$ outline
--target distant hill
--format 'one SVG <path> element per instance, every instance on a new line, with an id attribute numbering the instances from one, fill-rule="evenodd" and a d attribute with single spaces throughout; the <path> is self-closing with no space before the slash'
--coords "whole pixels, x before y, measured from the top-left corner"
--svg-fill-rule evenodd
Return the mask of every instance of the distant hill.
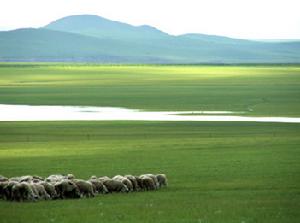
<path id="1" fill-rule="evenodd" d="M 114 21 L 109 20 L 99 16 L 93 15 L 80 15 L 78 16 L 71 16 L 65 17 L 56 21 L 52 22 L 43 28 L 59 31 L 69 32 L 74 33 L 101 38 L 124 39 L 131 39 L 129 40 L 142 39 L 163 38 L 169 35 L 153 27 L 145 25 L 143 26 L 133 26 L 125 23 Z"/>
<path id="2" fill-rule="evenodd" d="M 134 26 L 124 23 L 113 21 L 94 15 L 80 15 L 76 16 L 69 16 L 50 23 L 49 25 L 38 29 L 27 28 L 10 31 L 4 31 L 0 32 L 0 61 L 67 61 L 90 62 L 113 63 L 300 63 L 300 42 L 267 42 L 236 39 L 226 37 L 200 34 L 188 34 L 176 36 L 170 35 L 150 26 Z"/>

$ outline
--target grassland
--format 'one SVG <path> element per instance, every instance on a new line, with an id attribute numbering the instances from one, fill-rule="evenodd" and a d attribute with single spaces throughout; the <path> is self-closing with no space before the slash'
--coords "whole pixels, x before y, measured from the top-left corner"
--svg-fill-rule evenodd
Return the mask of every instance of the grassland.
<path id="1" fill-rule="evenodd" d="M 0 201 L 0 210 L 1 222 L 145 222 L 299 222 L 300 194 L 299 182 L 300 178 L 299 147 L 300 140 L 299 135 L 300 125 L 296 124 L 248 123 L 173 123 L 151 122 L 25 122 L 9 122 L 0 124 L 0 165 L 1 173 L 8 176 L 13 176 L 30 173 L 44 176 L 54 173 L 64 173 L 71 172 L 82 179 L 92 175 L 139 174 L 145 172 L 165 172 L 169 177 L 169 188 L 153 192 L 108 195 L 89 199 L 28 203 L 13 203 Z"/>
<path id="2" fill-rule="evenodd" d="M 267 123 L 181 122 L 79 122 L 0 122 L 0 173 L 8 177 L 29 174 L 36 174 L 44 176 L 55 173 L 73 173 L 80 178 L 87 178 L 92 175 L 138 174 L 148 172 L 163 172 L 168 175 L 170 186 L 159 191 L 127 194 L 115 194 L 88 199 L 47 201 L 20 203 L 0 201 L 0 222 L 73 222 L 170 222 L 225 223 L 284 222 L 295 223 L 300 221 L 300 133 L 300 124 Z M 109 66 L 54 64 L 9 64 L 1 63 L 0 68 L 0 103 L 19 104 L 38 104 L 87 105 L 112 106 L 158 110 L 218 110 L 249 111 L 248 115 L 267 116 L 300 116 L 300 66 Z"/>
<path id="3" fill-rule="evenodd" d="M 155 110 L 214 110 L 249 111 L 248 115 L 267 116 L 300 116 L 300 66 L 133 66 L 110 66 L 55 64 L 13 64 L 1 63 L 0 68 L 0 103 L 18 104 L 75 105 L 87 105 L 110 106 Z"/>

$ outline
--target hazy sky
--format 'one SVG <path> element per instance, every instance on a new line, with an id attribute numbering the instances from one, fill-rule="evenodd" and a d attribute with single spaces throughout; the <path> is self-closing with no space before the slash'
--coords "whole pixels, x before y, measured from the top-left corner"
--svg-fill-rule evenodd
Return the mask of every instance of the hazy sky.
<path id="1" fill-rule="evenodd" d="M 134 25 L 139 25 L 146 24 L 151 25 L 171 34 L 194 33 L 200 33 L 222 35 L 240 38 L 263 39 L 300 39 L 300 0 L 0 0 L 0 29 L 5 30 L 23 27 L 40 27 L 52 21 L 68 15 L 81 14 L 95 14 L 110 19 L 125 22 Z"/>

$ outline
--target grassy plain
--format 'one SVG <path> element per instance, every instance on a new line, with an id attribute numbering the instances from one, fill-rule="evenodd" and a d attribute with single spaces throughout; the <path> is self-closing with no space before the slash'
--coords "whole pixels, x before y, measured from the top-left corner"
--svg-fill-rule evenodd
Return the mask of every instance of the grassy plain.
<path id="1" fill-rule="evenodd" d="M 158 191 L 100 196 L 91 199 L 44 201 L 33 203 L 15 203 L 0 201 L 0 222 L 73 222 L 194 222 L 198 223 L 213 222 L 231 223 L 278 222 L 300 222 L 300 136 L 300 124 L 265 123 L 183 122 L 77 122 L 0 122 L 0 173 L 9 177 L 27 174 L 37 174 L 43 176 L 55 173 L 73 173 L 80 178 L 87 178 L 92 175 L 138 174 L 148 172 L 165 172 L 169 177 L 170 187 Z M 299 116 L 300 67 L 290 66 L 259 66 L 255 67 L 233 66 L 81 66 L 38 64 L 0 64 L 0 103 L 21 104 L 56 104 L 118 106 L 159 110 L 251 110 L 250 115 Z"/>
<path id="2" fill-rule="evenodd" d="M 81 178 L 87 178 L 92 175 L 140 174 L 146 172 L 165 172 L 169 177 L 170 187 L 158 191 L 100 196 L 92 199 L 47 201 L 34 203 L 13 203 L 0 201 L 1 222 L 229 222 L 299 222 L 300 194 L 299 132 L 300 128 L 299 124 L 215 123 L 204 122 L 200 123 L 122 122 L 6 122 L 0 124 L 0 165 L 1 173 L 8 176 L 14 176 L 31 173 L 44 176 L 54 173 L 72 173 Z"/>
<path id="3" fill-rule="evenodd" d="M 300 116 L 300 66 L 165 66 L 134 65 L 128 66 L 53 64 L 15 64 L 1 63 L 0 68 L 0 103 L 16 104 L 77 105 L 87 105 L 110 106 L 155 110 L 214 110 L 249 111 L 248 115 L 267 116 Z"/>

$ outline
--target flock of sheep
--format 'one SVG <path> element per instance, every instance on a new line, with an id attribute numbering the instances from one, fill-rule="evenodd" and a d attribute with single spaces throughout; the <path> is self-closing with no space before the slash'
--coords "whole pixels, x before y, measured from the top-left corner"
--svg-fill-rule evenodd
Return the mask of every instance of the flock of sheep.
<path id="1" fill-rule="evenodd" d="M 89 180 L 76 179 L 73 174 L 62 175 L 59 174 L 55 175 L 51 175 L 47 178 L 43 178 L 39 176 L 26 176 L 9 178 L 9 179 L 0 175 L 0 199 L 4 199 L 10 201 L 35 201 L 39 200 L 62 199 L 72 198 L 93 197 L 97 194 L 103 194 L 117 192 L 127 192 L 151 190 L 156 190 L 163 186 L 167 186 L 167 178 L 165 174 L 144 174 L 139 176 L 127 175 L 124 176 L 118 175 L 112 178 L 106 176 L 100 177 L 92 176 Z"/>

